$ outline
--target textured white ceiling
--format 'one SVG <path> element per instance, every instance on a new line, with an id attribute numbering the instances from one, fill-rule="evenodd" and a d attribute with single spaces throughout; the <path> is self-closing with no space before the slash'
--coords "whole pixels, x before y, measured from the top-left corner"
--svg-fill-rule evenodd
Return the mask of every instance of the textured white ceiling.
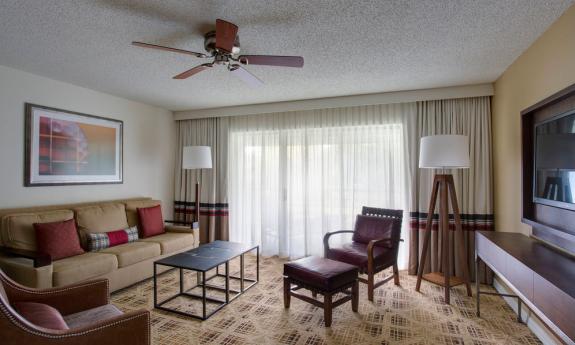
<path id="1" fill-rule="evenodd" d="M 329 1 L 261 0 L 195 1 L 159 0 L 0 0 L 0 64 L 173 110 L 194 109 L 258 103 L 470 84 L 494 81 L 510 64 L 572 4 L 575 0 L 440 0 L 370 1 L 348 0 Z M 129 42 L 136 40 L 203 52 L 203 33 L 212 29 L 216 18 L 221 18 L 238 24 L 243 54 L 303 55 L 305 59 L 304 69 L 252 66 L 246 67 L 267 84 L 260 89 L 249 89 L 222 67 L 202 73 L 183 82 L 170 77 L 205 61 L 189 56 L 134 47 Z"/>

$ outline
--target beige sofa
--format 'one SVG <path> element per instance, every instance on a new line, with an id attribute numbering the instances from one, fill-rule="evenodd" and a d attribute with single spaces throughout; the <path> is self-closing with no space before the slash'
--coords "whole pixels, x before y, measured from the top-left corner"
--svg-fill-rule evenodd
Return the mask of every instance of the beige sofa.
<path id="1" fill-rule="evenodd" d="M 80 204 L 40 207 L 21 209 L 0 210 L 0 243 L 3 248 L 0 258 L 0 268 L 14 280 L 24 285 L 35 288 L 45 288 L 62 286 L 89 279 L 106 278 L 110 280 L 110 290 L 114 291 L 151 277 L 153 273 L 153 262 L 163 257 L 194 248 L 199 245 L 199 234 L 197 229 L 192 230 L 190 227 L 166 225 L 166 233 L 133 242 L 109 248 L 96 252 L 87 252 L 83 254 L 54 261 L 47 264 L 40 259 L 33 260 L 36 249 L 35 234 L 33 224 L 47 222 L 62 221 L 74 218 L 78 229 L 81 242 L 84 246 L 86 240 L 84 234 L 88 232 L 106 232 L 138 225 L 137 208 L 155 206 L 161 202 L 148 198 L 137 198 L 133 199 Z"/>

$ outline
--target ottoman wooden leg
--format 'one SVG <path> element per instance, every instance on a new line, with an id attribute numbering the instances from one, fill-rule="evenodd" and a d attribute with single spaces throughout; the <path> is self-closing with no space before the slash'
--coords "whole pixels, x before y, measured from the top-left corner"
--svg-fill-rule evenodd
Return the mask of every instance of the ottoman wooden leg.
<path id="1" fill-rule="evenodd" d="M 284 306 L 285 308 L 289 308 L 290 307 L 291 293 L 290 295 L 291 284 L 290 280 L 288 277 L 284 277 L 283 281 L 284 287 Z"/>
<path id="2" fill-rule="evenodd" d="M 353 312 L 357 312 L 358 311 L 359 293 L 359 281 L 357 281 L 353 284 L 351 292 L 352 294 L 352 310 Z"/>
<path id="3" fill-rule="evenodd" d="M 324 317 L 325 325 L 326 327 L 330 327 L 332 322 L 332 308 L 333 310 L 332 301 L 332 294 L 327 292 L 324 296 Z"/>

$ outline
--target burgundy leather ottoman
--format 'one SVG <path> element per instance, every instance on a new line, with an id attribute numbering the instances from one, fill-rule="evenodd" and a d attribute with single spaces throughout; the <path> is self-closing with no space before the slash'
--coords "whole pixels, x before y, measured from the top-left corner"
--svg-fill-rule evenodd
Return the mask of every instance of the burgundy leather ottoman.
<path id="1" fill-rule="evenodd" d="M 332 320 L 332 309 L 350 300 L 352 301 L 352 310 L 357 313 L 358 307 L 358 297 L 359 292 L 358 285 L 358 267 L 349 264 L 319 257 L 310 256 L 284 264 L 284 307 L 289 309 L 291 296 L 295 297 L 309 303 L 324 309 L 324 319 L 326 327 L 330 327 Z M 303 288 L 312 291 L 313 298 L 298 293 L 295 291 Z M 332 297 L 337 293 L 343 293 L 345 296 L 334 302 Z M 323 295 L 323 301 L 317 299 L 317 293 Z"/>

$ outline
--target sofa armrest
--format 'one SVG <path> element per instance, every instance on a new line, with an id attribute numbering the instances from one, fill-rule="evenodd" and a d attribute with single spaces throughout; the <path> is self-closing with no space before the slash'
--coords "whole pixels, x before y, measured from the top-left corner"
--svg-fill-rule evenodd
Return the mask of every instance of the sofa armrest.
<path id="1" fill-rule="evenodd" d="M 109 284 L 107 279 L 97 279 L 73 284 L 61 287 L 57 287 L 45 289 L 34 289 L 25 287 L 10 281 L 4 281 L 4 287 L 10 301 L 15 302 L 21 301 L 43 303 L 51 306 L 58 310 L 62 315 L 67 315 L 108 304 L 109 302 Z"/>
<path id="2" fill-rule="evenodd" d="M 194 247 L 198 247 L 200 242 L 199 228 L 192 228 L 188 226 L 170 225 L 166 225 L 165 228 L 166 232 L 183 233 L 188 233 L 193 234 L 194 240 Z"/>
<path id="3" fill-rule="evenodd" d="M 30 250 L 12 248 L 3 246 L 0 247 L 0 252 L 8 256 L 13 256 L 27 258 L 33 260 L 34 267 L 41 267 L 49 265 L 52 263 L 52 257 L 48 254 L 42 253 Z"/>
<path id="4" fill-rule="evenodd" d="M 53 286 L 53 265 L 49 265 L 38 267 L 34 267 L 34 263 L 32 259 L 22 257 L 3 254 L 0 254 L 0 269 L 9 277 L 18 283 L 28 287 L 37 288 L 49 288 Z"/>

